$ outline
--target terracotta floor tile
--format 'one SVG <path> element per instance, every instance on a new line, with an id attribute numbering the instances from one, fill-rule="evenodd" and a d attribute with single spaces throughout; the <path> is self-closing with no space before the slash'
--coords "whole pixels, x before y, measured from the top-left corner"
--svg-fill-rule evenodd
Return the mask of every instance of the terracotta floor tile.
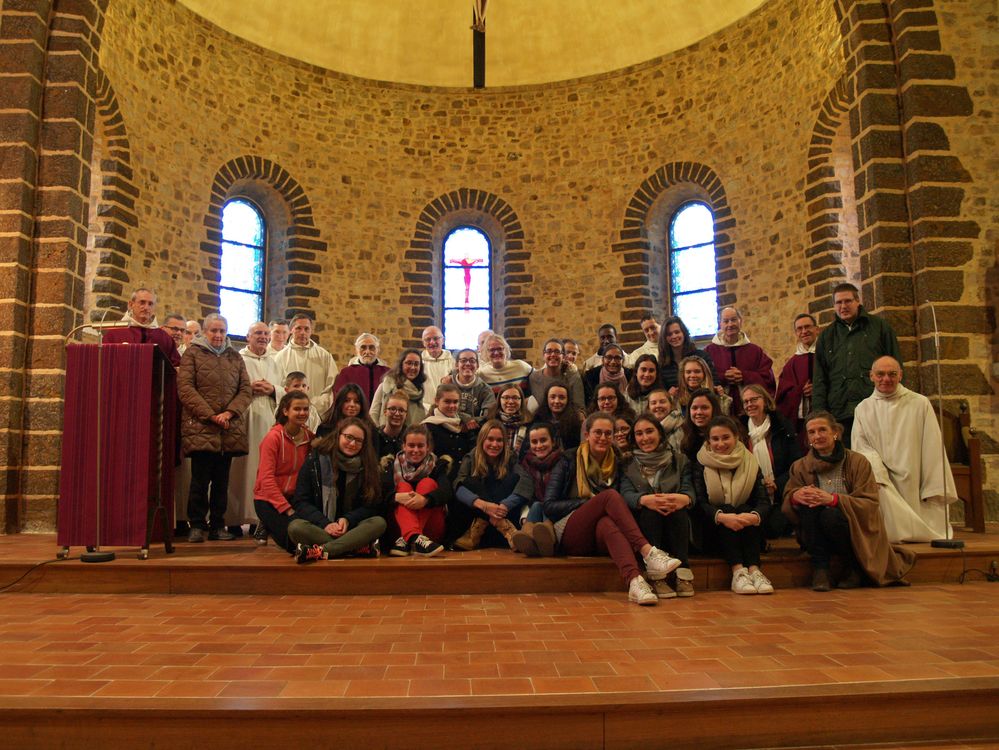
<path id="1" fill-rule="evenodd" d="M 33 695 L 44 696 L 76 696 L 83 697 L 90 696 L 108 684 L 108 681 L 98 680 L 55 679 L 33 692 Z"/>
<path id="2" fill-rule="evenodd" d="M 350 682 L 345 680 L 314 680 L 302 681 L 288 680 L 278 697 L 285 698 L 334 698 L 343 697 Z"/>
<path id="3" fill-rule="evenodd" d="M 507 678 L 493 679 L 488 678 L 484 679 L 471 679 L 470 684 L 472 695 L 529 695 L 534 693 L 534 689 L 530 679 L 524 678 Z"/>
<path id="4" fill-rule="evenodd" d="M 350 681 L 345 693 L 345 697 L 403 697 L 407 695 L 409 690 L 409 680 L 356 679 Z"/>
<path id="5" fill-rule="evenodd" d="M 50 684 L 50 680 L 16 679 L 10 679 L 4 678 L 0 680 L 0 696 L 24 696 L 36 694 L 42 688 Z"/>
<path id="6" fill-rule="evenodd" d="M 462 678 L 466 679 L 489 678 L 499 678 L 499 665 L 494 663 L 492 664 L 473 664 L 451 664 L 443 665 L 443 677 L 447 679 Z"/>
<path id="7" fill-rule="evenodd" d="M 201 698 L 208 698 L 218 696 L 228 683 L 218 681 L 196 680 L 176 680 L 165 684 L 156 697 Z"/>
<path id="8" fill-rule="evenodd" d="M 588 677 L 538 677 L 531 680 L 535 693 L 571 693 L 598 692 L 592 679 Z"/>
<path id="9" fill-rule="evenodd" d="M 94 693 L 95 696 L 106 697 L 151 697 L 157 695 L 168 682 L 157 680 L 145 680 L 117 679 L 109 683 Z"/>
<path id="10" fill-rule="evenodd" d="M 274 697 L 280 695 L 287 682 L 278 680 L 263 680 L 259 681 L 249 680 L 247 681 L 231 682 L 219 693 L 220 697 L 232 698 L 245 697 Z"/>
<path id="11" fill-rule="evenodd" d="M 458 696 L 471 695 L 470 679 L 420 679 L 410 681 L 409 697 L 426 696 Z"/>
<path id="12" fill-rule="evenodd" d="M 559 674 L 554 662 L 547 662 L 536 663 L 529 662 L 521 663 L 503 663 L 498 665 L 500 678 L 532 677 L 558 677 Z"/>
<path id="13" fill-rule="evenodd" d="M 400 666 L 390 666 L 386 668 L 384 677 L 387 679 L 397 679 L 418 681 L 427 680 L 442 680 L 445 676 L 445 665 L 402 665 Z"/>

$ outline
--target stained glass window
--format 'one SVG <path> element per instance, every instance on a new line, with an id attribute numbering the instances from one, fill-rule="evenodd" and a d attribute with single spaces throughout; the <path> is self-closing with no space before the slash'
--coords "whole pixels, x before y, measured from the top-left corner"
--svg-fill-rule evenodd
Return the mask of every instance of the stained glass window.
<path id="1" fill-rule="evenodd" d="M 442 292 L 443 308 L 443 329 L 446 349 L 454 350 L 465 348 L 476 348 L 478 333 L 491 327 L 491 251 L 489 239 L 481 230 L 468 226 L 461 226 L 450 232 L 443 242 L 443 288 Z"/>
<path id="2" fill-rule="evenodd" d="M 669 269 L 672 312 L 683 319 L 693 336 L 709 335 L 717 330 L 717 288 L 715 257 L 713 216 L 710 207 L 701 202 L 689 202 L 682 205 L 673 216 L 669 229 Z"/>
<path id="3" fill-rule="evenodd" d="M 266 230 L 263 215 L 257 207 L 245 199 L 231 199 L 224 205 L 221 253 L 220 312 L 228 321 L 230 335 L 242 338 L 253 323 L 263 318 Z"/>

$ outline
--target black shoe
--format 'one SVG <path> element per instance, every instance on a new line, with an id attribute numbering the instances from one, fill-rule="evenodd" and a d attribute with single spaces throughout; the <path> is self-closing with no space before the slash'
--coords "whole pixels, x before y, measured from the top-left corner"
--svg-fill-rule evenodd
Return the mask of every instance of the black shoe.
<path id="1" fill-rule="evenodd" d="M 422 534 L 418 535 L 414 535 L 409 541 L 410 548 L 414 554 L 427 557 L 433 556 L 439 553 L 443 550 L 443 546 Z"/>
<path id="2" fill-rule="evenodd" d="M 297 544 L 294 556 L 298 564 L 305 564 L 321 560 L 326 559 L 326 554 L 322 547 L 318 545 L 304 545 L 300 543 Z"/>
<path id="3" fill-rule="evenodd" d="M 258 545 L 263 546 L 267 544 L 268 534 L 266 527 L 262 524 L 258 524 L 253 533 L 253 538 Z"/>
<path id="4" fill-rule="evenodd" d="M 824 568 L 814 570 L 812 580 L 812 590 L 818 592 L 829 592 L 831 589 L 831 585 L 828 570 Z"/>
<path id="5" fill-rule="evenodd" d="M 370 544 L 355 550 L 352 556 L 356 558 L 370 558 L 372 559 L 380 557 L 380 542 L 376 539 Z"/>
<path id="6" fill-rule="evenodd" d="M 202 529 L 197 527 L 193 527 L 188 531 L 187 541 L 193 543 L 203 543 L 205 540 L 205 531 Z"/>
<path id="7" fill-rule="evenodd" d="M 235 538 L 242 538 L 244 535 L 244 533 L 241 525 L 233 525 L 227 527 L 228 532 Z"/>
<path id="8" fill-rule="evenodd" d="M 860 573 L 856 568 L 852 568 L 847 576 L 841 579 L 837 584 L 837 588 L 846 590 L 859 588 L 862 584 L 862 581 Z"/>
<path id="9" fill-rule="evenodd" d="M 208 539 L 211 541 L 230 541 L 235 539 L 236 537 L 225 528 L 221 527 L 222 528 L 213 529 L 208 532 Z"/>

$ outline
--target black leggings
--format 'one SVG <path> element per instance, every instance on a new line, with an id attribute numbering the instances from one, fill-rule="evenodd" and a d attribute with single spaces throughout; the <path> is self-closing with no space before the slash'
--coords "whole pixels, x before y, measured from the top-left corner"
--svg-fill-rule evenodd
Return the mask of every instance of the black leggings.
<path id="1" fill-rule="evenodd" d="M 283 548 L 289 552 L 294 552 L 296 545 L 288 538 L 288 525 L 297 517 L 279 512 L 271 503 L 264 500 L 254 499 L 254 507 L 257 517 L 274 541 L 276 545 Z"/>

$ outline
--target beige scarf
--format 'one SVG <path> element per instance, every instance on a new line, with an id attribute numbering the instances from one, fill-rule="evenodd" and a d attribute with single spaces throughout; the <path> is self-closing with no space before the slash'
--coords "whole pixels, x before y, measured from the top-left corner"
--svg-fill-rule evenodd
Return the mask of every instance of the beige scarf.
<path id="1" fill-rule="evenodd" d="M 697 461 L 704 466 L 704 476 L 709 502 L 712 506 L 720 506 L 724 505 L 739 506 L 751 496 L 759 473 L 759 465 L 755 456 L 747 450 L 741 442 L 737 442 L 732 452 L 727 455 L 716 454 L 710 450 L 707 442 L 698 450 Z"/>
<path id="2" fill-rule="evenodd" d="M 578 496 L 582 499 L 588 499 L 612 485 L 616 472 L 616 457 L 613 449 L 608 449 L 603 461 L 599 464 L 591 459 L 588 443 L 584 442 L 578 448 L 576 454 L 576 472 Z"/>

